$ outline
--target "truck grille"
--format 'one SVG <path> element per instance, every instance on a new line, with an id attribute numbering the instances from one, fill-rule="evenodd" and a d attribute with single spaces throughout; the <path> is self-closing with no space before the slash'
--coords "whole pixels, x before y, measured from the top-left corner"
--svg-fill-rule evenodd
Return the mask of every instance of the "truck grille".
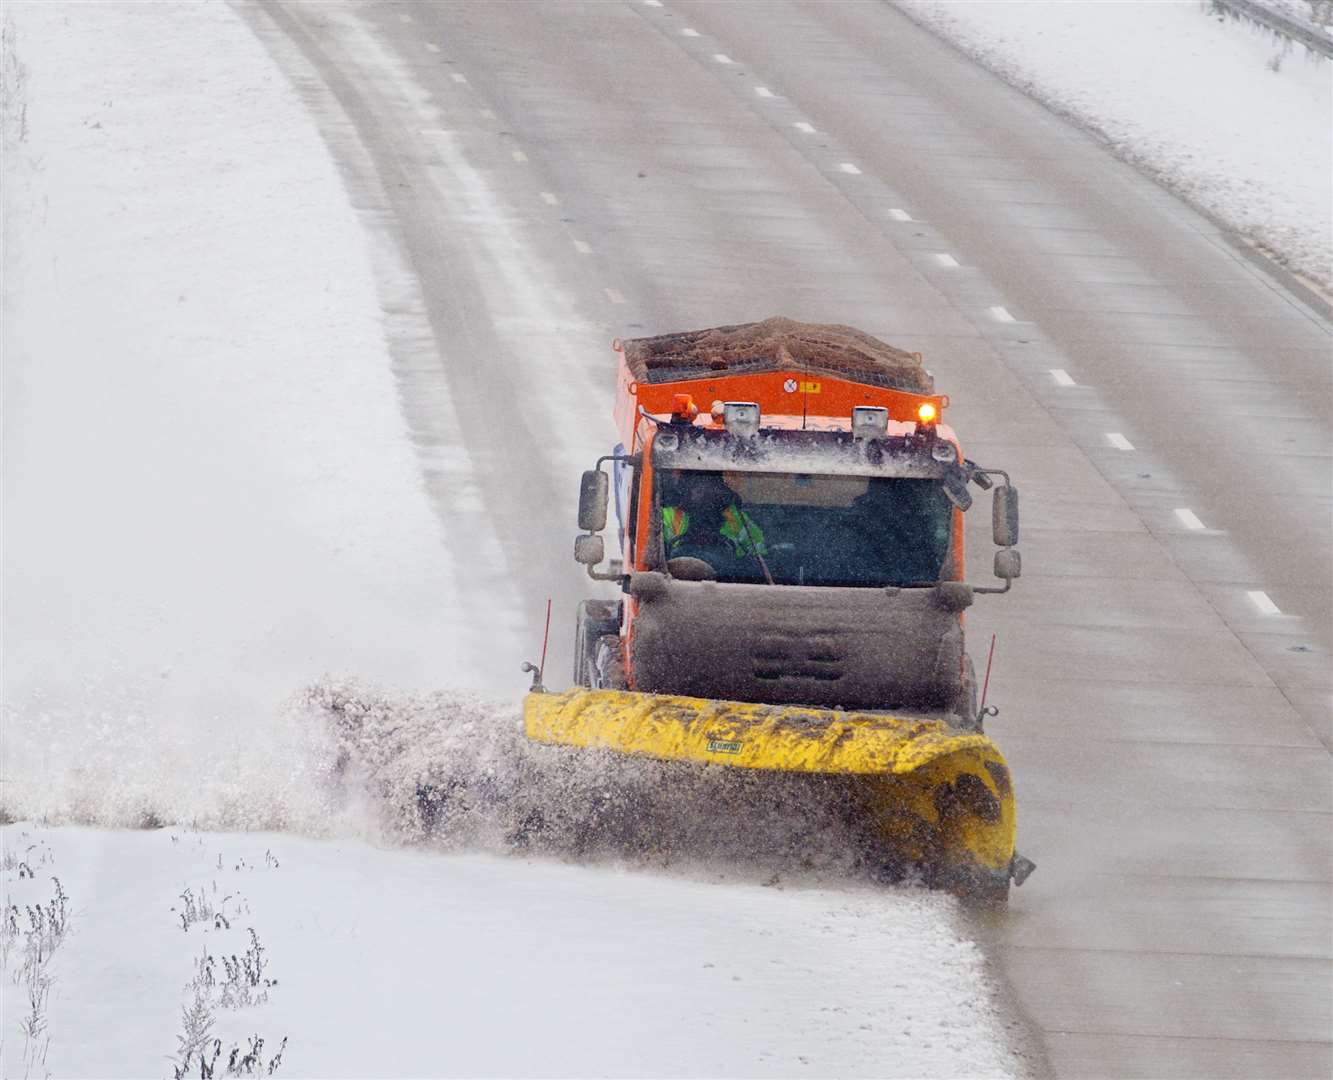
<path id="1" fill-rule="evenodd" d="M 780 631 L 768 631 L 759 635 L 751 649 L 752 673 L 756 679 L 772 681 L 788 679 L 809 679 L 832 683 L 845 675 L 845 659 L 836 631 L 820 631 L 797 634 Z"/>

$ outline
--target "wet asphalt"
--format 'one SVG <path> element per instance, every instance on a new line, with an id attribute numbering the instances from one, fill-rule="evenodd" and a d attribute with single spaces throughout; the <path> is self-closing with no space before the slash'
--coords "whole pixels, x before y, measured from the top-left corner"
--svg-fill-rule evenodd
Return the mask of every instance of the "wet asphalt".
<path id="1" fill-rule="evenodd" d="M 1019 798 L 1020 849 L 1039 865 L 1007 911 L 979 925 L 1047 1071 L 1066 1077 L 1325 1077 L 1333 1073 L 1333 679 L 1333 328 L 1324 302 L 1086 134 L 981 69 L 887 4 L 640 2 L 546 5 L 385 3 L 359 9 L 360 31 L 324 5 L 268 6 L 248 17 L 279 56 L 293 48 L 319 77 L 302 85 L 361 209 L 377 221 L 419 277 L 429 333 L 449 346 L 443 371 L 429 336 L 397 343 L 400 384 L 417 439 L 471 455 L 483 496 L 464 507 L 441 485 L 431 491 L 470 535 L 494 534 L 520 595 L 552 595 L 566 613 L 586 589 L 568 562 L 576 481 L 573 452 L 610 439 L 610 339 L 774 316 L 851 324 L 927 357 L 970 458 L 1011 472 L 1022 493 L 1024 577 L 1009 596 L 981 597 L 967 619 L 974 655 L 998 638 L 989 698 L 1002 709 L 988 728 L 1012 764 Z M 577 354 L 558 390 L 540 386 L 541 359 L 519 354 L 513 322 L 551 320 Z M 977 580 L 989 575 L 990 535 L 984 509 L 969 521 L 969 563 Z M 446 429 L 428 406 L 437 389 L 467 405 Z M 526 422 L 499 435 L 493 416 L 518 402 Z M 514 243 L 496 248 L 498 219 Z"/>

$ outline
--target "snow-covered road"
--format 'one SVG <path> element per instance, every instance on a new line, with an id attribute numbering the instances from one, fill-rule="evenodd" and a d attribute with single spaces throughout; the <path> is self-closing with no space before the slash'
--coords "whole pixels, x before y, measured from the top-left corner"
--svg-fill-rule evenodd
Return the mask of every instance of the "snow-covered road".
<path id="1" fill-rule="evenodd" d="M 563 497 L 604 438 L 603 356 L 611 331 L 580 318 L 561 278 L 532 257 L 526 228 L 459 148 L 428 101 L 395 101 L 433 153 L 422 208 L 465 248 L 471 291 L 408 267 L 409 244 L 357 135 L 322 88 L 313 96 L 319 128 L 247 25 L 228 7 L 14 5 L 6 9 L 4 422 L 5 454 L 3 813 L 4 902 L 19 905 L 0 935 L 6 965 L 0 1074 L 170 1076 L 208 1026 L 223 1061 L 261 1035 L 265 1068 L 286 1038 L 280 1075 L 1020 1075 L 983 957 L 950 898 L 858 885 L 816 849 L 788 866 L 710 862 L 706 844 L 689 858 L 621 868 L 615 849 L 580 867 L 559 842 L 524 858 L 466 853 L 509 850 L 501 811 L 464 806 L 433 850 L 413 851 L 417 779 L 438 768 L 512 788 L 550 815 L 556 799 L 595 803 L 612 779 L 591 766 L 572 778 L 558 753 L 523 745 L 512 708 L 545 581 L 572 596 Z M 378 772 L 338 779 L 339 749 L 301 694 L 329 671 L 407 690 L 447 687 L 454 693 L 415 717 L 394 697 L 370 741 Z M 690 827 L 731 835 L 717 850 L 753 848 L 744 831 L 776 816 L 818 849 L 817 822 L 770 804 L 721 824 L 699 806 Z M 41 935 L 24 918 L 28 905 L 54 903 L 56 877 L 69 905 L 69 928 L 43 965 L 25 967 Z M 248 1006 L 233 1009 L 224 961 L 250 950 L 252 927 L 269 965 Z M 358 21 L 347 21 L 364 59 L 397 95 L 413 82 Z M 433 320 L 422 292 L 459 307 L 453 331 Z M 211 955 L 202 1019 L 184 1018 Z M 299 83 L 304 69 L 293 52 L 282 65 Z"/>
<path id="2" fill-rule="evenodd" d="M 782 314 L 852 324 L 927 355 L 972 455 L 1010 467 L 1024 493 L 1025 576 L 1012 596 L 969 613 L 969 634 L 1000 633 L 994 732 L 1016 772 L 1022 845 L 1041 869 L 986 932 L 1000 971 L 1059 1075 L 1326 1076 L 1330 1062 L 1330 455 L 1329 318 L 1239 255 L 1225 233 L 1071 127 L 882 4 L 659 3 L 110 6 L 8 4 L 5 24 L 4 633 L 3 808 L 11 817 L 283 831 L 283 837 L 225 836 L 250 862 L 288 844 L 252 912 L 276 965 L 315 946 L 307 918 L 334 894 L 365 971 L 392 983 L 417 938 L 376 946 L 348 893 L 390 880 L 405 911 L 425 912 L 402 883 L 456 880 L 463 909 L 494 904 L 497 938 L 518 921 L 579 935 L 545 907 L 548 888 L 611 920 L 603 894 L 667 928 L 635 954 L 596 952 L 609 985 L 655 1004 L 660 1028 L 636 1027 L 633 1068 L 601 1031 L 619 1018 L 562 1003 L 557 1033 L 586 1056 L 544 1069 L 518 1044 L 487 1060 L 481 1022 L 453 1031 L 460 1072 L 494 1059 L 496 1072 L 1019 1073 L 1031 1067 L 989 1002 L 980 957 L 944 898 L 866 891 L 833 868 L 770 875 L 697 855 L 630 871 L 561 862 L 373 849 L 391 843 L 420 762 L 515 781 L 511 704 L 550 595 L 555 598 L 555 680 L 564 672 L 573 601 L 587 592 L 568 556 L 577 473 L 610 444 L 610 338 Z M 138 865 L 153 894 L 189 886 L 196 832 L 108 833 L 44 831 L 78 915 L 54 962 L 71 964 L 118 940 L 93 863 Z M 293 696 L 328 672 L 387 684 L 386 722 L 404 750 L 362 785 L 330 786 L 337 749 Z M 786 1027 L 716 1026 L 696 1045 L 717 969 L 676 964 L 677 985 L 638 989 L 642 966 L 691 955 L 693 926 L 740 965 L 727 1002 Z M 760 975 L 788 946 L 723 950 L 734 918 L 804 947 L 827 976 L 793 1006 L 791 984 Z M 350 1017 L 379 1005 L 340 1010 L 309 1057 L 293 1038 L 282 1074 L 364 1069 Z M 250 1019 L 270 1040 L 299 1032 L 340 976 L 338 967 L 315 989 L 281 983 Z M 191 954 L 166 952 L 154 980 L 159 1055 L 170 1054 Z M 137 1003 L 81 988 L 67 969 L 50 998 L 53 1062 L 90 995 L 113 1014 Z M 452 1071 L 424 1065 L 425 1009 L 377 1071 Z M 407 702 L 401 690 L 483 686 L 501 702 Z M 724 853 L 742 847 L 768 807 L 726 819 Z M 950 975 L 938 995 L 926 979 L 875 982 L 890 963 Z M 555 984 L 563 973 L 516 952 L 502 969 Z M 418 940 L 428 956 L 474 945 L 435 927 Z M 156 918 L 139 892 L 144 942 L 173 929 Z M 879 1021 L 913 1010 L 910 1036 Z M 5 1067 L 26 1044 L 7 1032 Z M 32 825 L 4 829 L 7 853 Z"/>

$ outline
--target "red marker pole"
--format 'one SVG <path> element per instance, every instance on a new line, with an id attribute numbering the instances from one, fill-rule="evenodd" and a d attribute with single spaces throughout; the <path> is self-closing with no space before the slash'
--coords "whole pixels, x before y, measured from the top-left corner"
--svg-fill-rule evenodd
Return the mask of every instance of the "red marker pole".
<path id="1" fill-rule="evenodd" d="M 986 699 L 996 643 L 996 636 L 993 632 L 990 644 L 981 700 L 980 710 L 984 712 Z"/>
<path id="2" fill-rule="evenodd" d="M 552 600 L 548 597 L 546 608 L 545 625 L 544 636 L 538 675 L 538 681 L 544 685 L 544 669 L 549 639 L 550 622 L 552 605 Z"/>

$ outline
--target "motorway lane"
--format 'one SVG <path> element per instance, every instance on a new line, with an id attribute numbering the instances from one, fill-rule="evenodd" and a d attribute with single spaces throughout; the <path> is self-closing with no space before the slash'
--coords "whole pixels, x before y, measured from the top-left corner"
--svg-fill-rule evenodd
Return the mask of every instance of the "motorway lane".
<path id="1" fill-rule="evenodd" d="M 1019 1006 L 1039 1032 L 1060 1076 L 1325 1076 L 1333 1069 L 1330 943 L 1330 407 L 1328 318 L 1239 253 L 1216 227 L 884 4 L 664 4 L 428 5 L 269 8 L 337 95 L 371 157 L 387 217 L 416 269 L 453 396 L 481 405 L 460 422 L 484 495 L 469 529 L 495 529 L 520 598 L 554 592 L 564 613 L 584 588 L 566 562 L 575 472 L 609 434 L 606 338 L 775 315 L 850 323 L 927 354 L 972 457 L 1012 469 L 1024 492 L 1026 576 L 1011 597 L 981 599 L 969 622 L 974 641 L 1000 634 L 993 732 L 1016 770 L 1024 847 L 1041 869 L 988 932 Z M 525 432 L 501 439 L 491 418 L 508 403 L 521 404 Z M 971 556 L 979 577 L 989 561 L 984 522 L 973 514 Z M 555 371 L 565 385 L 534 399 L 535 376 Z M 1249 594 L 1262 589 L 1283 614 L 1263 614 Z"/>

